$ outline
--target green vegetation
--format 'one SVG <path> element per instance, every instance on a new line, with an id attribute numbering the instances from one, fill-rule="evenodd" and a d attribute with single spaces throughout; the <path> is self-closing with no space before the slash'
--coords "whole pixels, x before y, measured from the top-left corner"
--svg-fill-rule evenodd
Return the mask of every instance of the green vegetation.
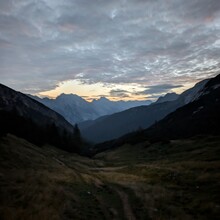
<path id="1" fill-rule="evenodd" d="M 151 144 L 146 141 L 140 144 L 132 145 L 125 145 L 116 149 L 98 154 L 94 158 L 90 159 L 66 152 L 50 146 L 44 146 L 40 148 L 24 140 L 11 135 L 5 136 L 0 141 L 0 219 L 20 219 L 24 220 L 39 219 L 127 219 L 161 219 L 219 219 L 220 213 L 220 137 L 197 137 L 189 139 L 171 141 L 167 143 L 157 143 Z"/>

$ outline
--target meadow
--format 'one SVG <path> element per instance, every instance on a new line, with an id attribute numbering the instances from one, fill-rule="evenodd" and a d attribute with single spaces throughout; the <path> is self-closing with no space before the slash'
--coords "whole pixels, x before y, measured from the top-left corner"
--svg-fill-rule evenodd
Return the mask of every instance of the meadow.
<path id="1" fill-rule="evenodd" d="M 6 220 L 17 219 L 27 220 L 66 219 L 125 219 L 130 220 L 141 219 L 145 220 L 150 219 L 156 220 L 175 219 L 183 220 L 190 219 L 219 219 L 220 213 L 220 138 L 212 136 L 198 136 L 190 139 L 180 140 L 173 140 L 167 143 L 156 143 L 152 144 L 147 141 L 140 144 L 132 145 L 126 144 L 118 148 L 97 154 L 92 158 L 82 157 L 76 154 L 71 154 L 48 145 L 41 147 L 36 146 L 22 139 L 9 135 L 0 139 L 0 219 Z"/>

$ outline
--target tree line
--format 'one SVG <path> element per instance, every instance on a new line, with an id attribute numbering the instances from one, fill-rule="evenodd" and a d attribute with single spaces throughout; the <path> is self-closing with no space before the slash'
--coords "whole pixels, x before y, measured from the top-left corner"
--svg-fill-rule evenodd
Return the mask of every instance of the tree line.
<path id="1" fill-rule="evenodd" d="M 74 131 L 75 132 L 71 133 L 66 130 L 61 129 L 54 124 L 56 123 L 51 123 L 44 126 L 40 126 L 33 122 L 32 118 L 25 118 L 21 116 L 14 110 L 10 112 L 4 111 L 0 111 L 0 136 L 5 136 L 8 132 L 19 137 L 23 138 L 36 145 L 41 146 L 45 144 L 49 144 L 67 151 L 72 152 L 80 153 L 80 150 L 82 143 L 80 131 L 77 125 L 74 126 Z"/>

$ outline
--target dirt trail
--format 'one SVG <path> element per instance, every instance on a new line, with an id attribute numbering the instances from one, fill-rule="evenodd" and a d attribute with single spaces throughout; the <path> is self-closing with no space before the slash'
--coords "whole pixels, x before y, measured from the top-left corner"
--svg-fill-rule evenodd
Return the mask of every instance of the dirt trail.
<path id="1" fill-rule="evenodd" d="M 59 159 L 55 157 L 53 157 L 53 161 L 54 159 L 58 164 L 62 166 L 66 166 L 67 168 L 67 165 Z"/>
<path id="2" fill-rule="evenodd" d="M 104 186 L 103 179 L 99 176 L 95 175 L 96 171 L 114 171 L 122 169 L 126 167 L 127 166 L 113 167 L 101 167 L 103 168 L 97 167 L 87 167 L 87 169 L 83 168 L 80 166 L 73 167 L 71 164 L 71 166 L 63 161 L 55 157 L 53 157 L 54 160 L 62 166 L 65 166 L 71 169 L 83 183 L 93 183 L 97 188 L 102 187 L 103 184 Z M 117 187 L 109 187 L 118 194 L 122 202 L 123 207 L 124 215 L 127 220 L 136 220 L 136 218 L 131 207 L 131 205 L 129 201 L 129 197 L 126 193 L 121 190 L 116 188 Z M 98 197 L 96 197 L 99 203 L 99 205 L 103 213 L 106 217 L 108 220 L 109 215 L 106 211 L 103 205 L 104 205 L 102 199 Z M 118 212 L 117 214 L 117 210 L 113 210 L 114 217 L 117 218 Z"/>
<path id="3" fill-rule="evenodd" d="M 89 168 L 89 170 L 94 171 L 114 171 L 118 170 L 123 169 L 128 166 L 120 166 L 118 167 L 99 167 Z"/>
<path id="4" fill-rule="evenodd" d="M 123 204 L 124 214 L 127 219 L 128 220 L 136 220 L 136 218 L 132 210 L 131 206 L 129 202 L 128 195 L 126 193 L 122 191 L 117 189 L 118 190 L 116 190 L 119 195 L 121 199 Z"/>

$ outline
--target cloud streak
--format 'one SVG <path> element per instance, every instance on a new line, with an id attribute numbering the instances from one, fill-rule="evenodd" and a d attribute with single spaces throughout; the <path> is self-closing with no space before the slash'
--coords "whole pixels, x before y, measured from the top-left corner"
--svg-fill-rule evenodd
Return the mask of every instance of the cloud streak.
<path id="1" fill-rule="evenodd" d="M 118 97 L 125 98 L 129 97 L 129 94 L 130 92 L 126 90 L 116 89 L 114 89 L 109 92 L 111 97 Z"/>
<path id="2" fill-rule="evenodd" d="M 161 84 L 159 85 L 152 86 L 146 87 L 148 88 L 144 90 L 136 93 L 136 95 L 143 95 L 156 94 L 158 95 L 169 92 L 170 91 L 173 89 L 184 87 L 181 85 L 177 85 L 165 84 Z"/>
<path id="3" fill-rule="evenodd" d="M 107 1 L 95 0 L 91 1 L 81 0 L 66 0 L 62 1 L 54 0 L 42 0 L 38 1 L 30 0 L 15 1 L 11 0 L 1 0 L 0 5 L 0 70 L 1 82 L 20 90 L 32 93 L 50 90 L 56 87 L 60 82 L 70 80 L 79 80 L 85 84 L 102 83 L 110 86 L 115 85 L 114 90 L 117 90 L 117 84 L 124 85 L 134 83 L 148 93 L 168 91 L 173 88 L 165 89 L 162 85 L 181 85 L 215 75 L 220 69 L 219 57 L 220 53 L 220 0 L 159 0 L 155 1 L 149 0 L 115 0 Z M 127 94 L 109 90 L 110 95 Z M 161 85 L 158 89 L 153 85 Z"/>

